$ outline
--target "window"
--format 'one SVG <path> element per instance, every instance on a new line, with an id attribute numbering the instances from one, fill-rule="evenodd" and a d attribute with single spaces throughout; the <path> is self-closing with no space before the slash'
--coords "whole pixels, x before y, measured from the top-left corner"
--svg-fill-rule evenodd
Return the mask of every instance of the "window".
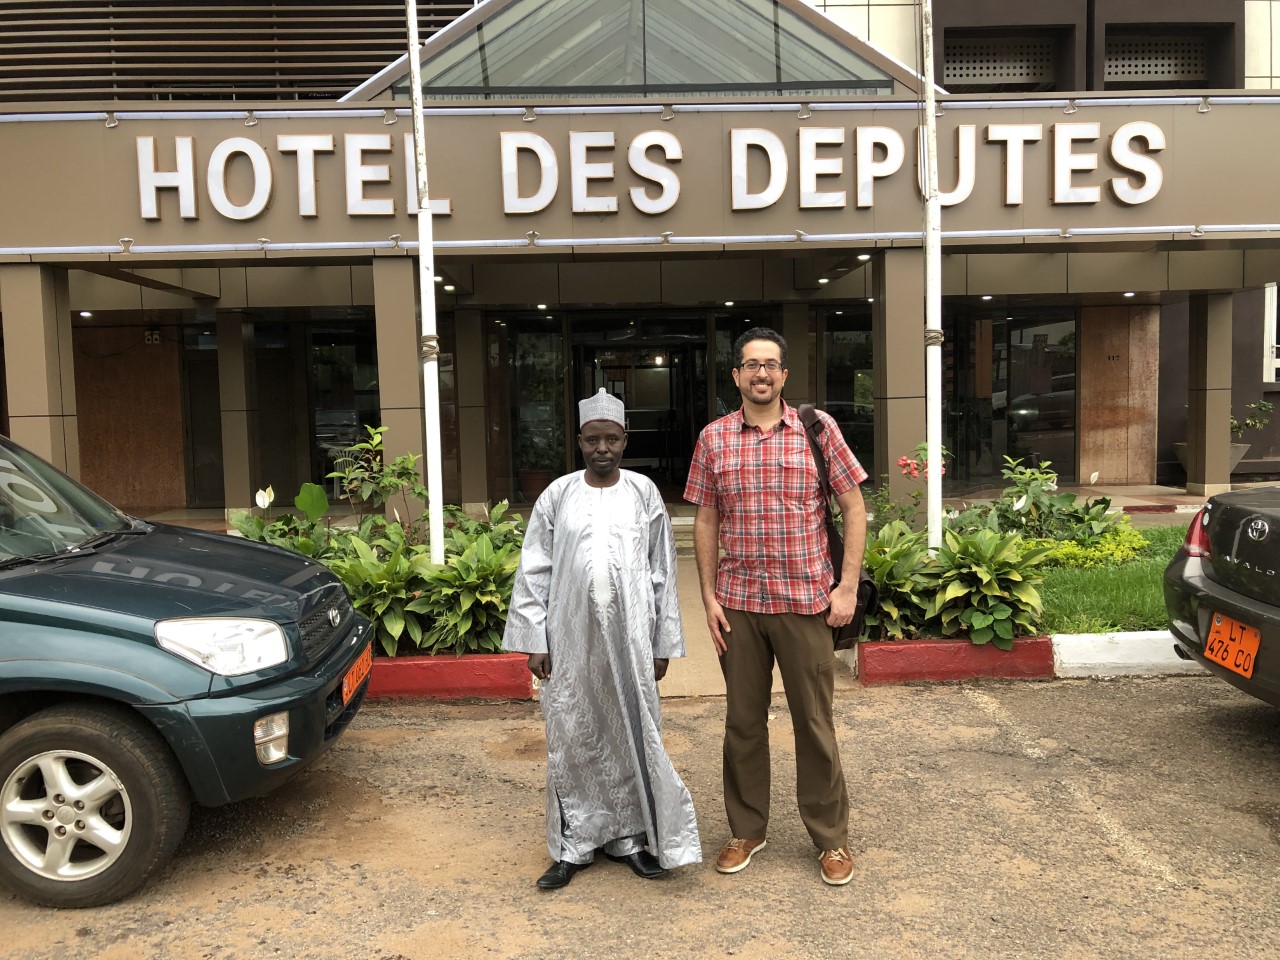
<path id="1" fill-rule="evenodd" d="M 1277 328 L 1277 284 L 1273 282 L 1264 286 L 1264 306 L 1263 310 L 1264 324 L 1263 381 L 1271 383 L 1280 382 L 1280 341 Z"/>

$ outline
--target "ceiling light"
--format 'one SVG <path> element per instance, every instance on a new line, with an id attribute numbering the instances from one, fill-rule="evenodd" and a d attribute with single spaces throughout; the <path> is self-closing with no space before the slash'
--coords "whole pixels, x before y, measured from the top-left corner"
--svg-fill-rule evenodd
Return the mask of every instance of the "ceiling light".
<path id="1" fill-rule="evenodd" d="M 1123 293 L 1123 297 L 1130 298 L 1135 296 L 1135 292 L 1131 291 Z"/>
<path id="2" fill-rule="evenodd" d="M 992 295 L 984 295 L 980 298 L 984 301 L 989 301 L 993 299 Z"/>
<path id="3" fill-rule="evenodd" d="M 456 289 L 454 285 L 450 284 L 445 284 L 443 290 L 447 293 L 453 293 Z"/>
<path id="4" fill-rule="evenodd" d="M 829 283 L 829 278 L 824 277 L 820 278 L 816 281 L 820 284 L 825 284 Z"/>
<path id="5" fill-rule="evenodd" d="M 664 357 L 661 355 L 656 355 L 654 359 L 655 364 L 660 365 L 664 364 Z"/>
<path id="6" fill-rule="evenodd" d="M 875 302 L 875 298 L 873 297 L 868 297 L 867 300 L 868 303 L 873 303 Z"/>
<path id="7" fill-rule="evenodd" d="M 443 283 L 443 279 L 445 279 L 441 276 L 437 275 L 433 278 L 436 283 Z"/>
<path id="8" fill-rule="evenodd" d="M 724 301 L 724 306 L 729 307 L 733 307 L 734 305 L 734 301 L 729 300 L 731 301 Z"/>
<path id="9" fill-rule="evenodd" d="M 838 310 L 834 313 L 838 316 L 843 315 L 843 311 Z"/>
<path id="10" fill-rule="evenodd" d="M 541 304 L 537 304 L 537 309 L 544 311 L 547 309 L 547 304 L 543 303 L 539 303 Z"/>
<path id="11" fill-rule="evenodd" d="M 857 259 L 864 262 L 870 259 L 871 255 L 864 253 L 858 255 Z"/>
<path id="12" fill-rule="evenodd" d="M 92 312 L 88 311 L 80 311 L 79 316 L 83 318 L 89 318 L 93 316 Z"/>

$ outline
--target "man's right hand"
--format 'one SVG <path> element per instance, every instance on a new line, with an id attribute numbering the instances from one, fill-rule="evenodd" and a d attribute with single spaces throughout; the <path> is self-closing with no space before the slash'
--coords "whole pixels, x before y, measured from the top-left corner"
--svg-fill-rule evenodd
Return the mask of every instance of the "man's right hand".
<path id="1" fill-rule="evenodd" d="M 550 678 L 551 672 L 551 662 L 549 653 L 535 653 L 529 655 L 528 662 L 528 667 L 533 675 L 542 682 Z"/>
<path id="2" fill-rule="evenodd" d="M 706 610 L 707 622 L 718 656 L 723 654 L 727 649 L 727 636 L 731 629 L 722 607 L 717 600 L 704 598 L 704 605 Z"/>

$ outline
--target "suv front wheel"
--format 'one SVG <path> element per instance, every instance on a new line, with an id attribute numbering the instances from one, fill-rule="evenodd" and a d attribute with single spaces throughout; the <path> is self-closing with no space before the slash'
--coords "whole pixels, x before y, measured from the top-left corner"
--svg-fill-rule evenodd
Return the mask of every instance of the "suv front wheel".
<path id="1" fill-rule="evenodd" d="M 139 888 L 168 860 L 184 834 L 191 808 L 187 785 L 167 745 L 146 722 L 122 709 L 78 705 L 48 708 L 14 725 L 0 739 L 0 882 L 40 905 L 75 908 L 98 906 L 121 899 Z"/>

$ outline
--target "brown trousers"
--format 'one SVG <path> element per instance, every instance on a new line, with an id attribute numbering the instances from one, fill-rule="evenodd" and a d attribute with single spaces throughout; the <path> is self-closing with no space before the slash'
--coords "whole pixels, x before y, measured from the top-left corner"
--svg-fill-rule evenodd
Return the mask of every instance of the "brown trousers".
<path id="1" fill-rule="evenodd" d="M 720 664 L 728 687 L 723 762 L 725 807 L 733 837 L 759 839 L 767 835 L 770 801 L 770 760 L 768 718 L 774 661 L 779 666 L 794 729 L 797 770 L 797 799 L 801 818 L 818 850 L 834 849 L 846 845 L 848 834 L 848 797 L 834 731 L 833 704 L 835 658 L 830 630 L 822 615 L 762 614 L 724 609 L 731 628 Z"/>

